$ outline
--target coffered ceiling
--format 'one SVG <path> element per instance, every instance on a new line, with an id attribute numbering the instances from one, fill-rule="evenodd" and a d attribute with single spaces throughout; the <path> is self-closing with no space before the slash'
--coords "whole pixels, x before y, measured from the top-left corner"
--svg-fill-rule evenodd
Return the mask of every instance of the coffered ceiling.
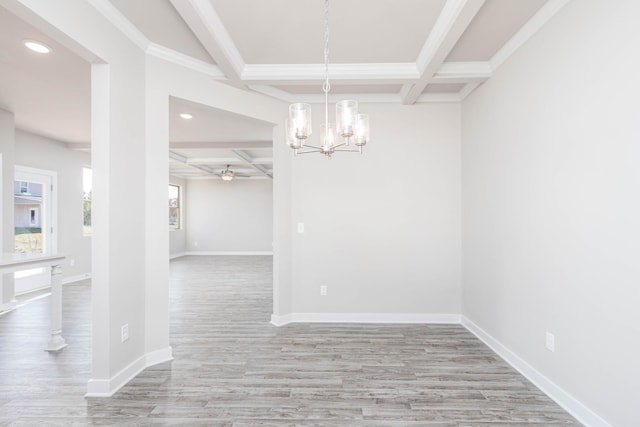
<path id="1" fill-rule="evenodd" d="M 418 102 L 460 102 L 493 74 L 499 66 L 570 0 L 332 0 L 329 8 L 331 99 L 350 97 L 361 101 L 412 104 Z M 91 4 L 145 52 L 209 74 L 213 78 L 246 90 L 259 92 L 288 102 L 322 102 L 324 16 L 324 0 L 92 0 Z M 57 43 L 0 7 L 0 107 L 15 112 L 18 127 L 86 148 L 90 139 L 90 66 Z M 191 178 L 213 177 L 229 164 L 241 174 L 256 178 L 271 176 L 271 130 L 267 125 L 179 99 L 171 99 L 171 170 L 174 175 Z M 54 47 L 54 54 L 44 59 L 25 52 L 19 42 L 26 38 L 39 38 Z M 177 115 L 189 111 L 194 118 L 186 121 Z"/>

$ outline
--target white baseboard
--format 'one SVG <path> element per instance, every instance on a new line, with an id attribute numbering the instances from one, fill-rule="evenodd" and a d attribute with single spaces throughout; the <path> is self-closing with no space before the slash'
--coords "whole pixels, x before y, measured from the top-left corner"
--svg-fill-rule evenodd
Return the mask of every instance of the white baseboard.
<path id="1" fill-rule="evenodd" d="M 148 353 L 136 360 L 109 379 L 90 379 L 88 382 L 87 392 L 84 397 L 110 397 L 145 369 L 151 366 L 168 361 L 173 359 L 171 346 L 166 348 Z"/>
<path id="2" fill-rule="evenodd" d="M 182 255 L 197 256 L 257 256 L 269 256 L 273 255 L 273 251 L 187 251 Z"/>
<path id="3" fill-rule="evenodd" d="M 283 326 L 290 323 L 383 323 L 396 324 L 400 323 L 429 324 L 439 323 L 440 324 L 461 324 L 460 314 L 438 314 L 416 313 L 295 313 L 282 316 L 274 315 L 271 316 L 271 323 L 276 326 Z"/>
<path id="4" fill-rule="evenodd" d="M 504 360 L 508 363 L 554 401 L 587 427 L 612 427 L 609 423 L 561 388 L 467 318 L 459 314 L 388 313 L 293 313 L 285 315 L 278 315 L 272 314 L 270 323 L 276 326 L 284 326 L 291 323 L 375 323 L 456 324 L 462 325 L 482 341 Z"/>
<path id="5" fill-rule="evenodd" d="M 169 259 L 171 260 L 182 257 L 187 255 L 187 253 L 185 252 L 177 252 L 179 253 L 170 254 Z"/>
<path id="6" fill-rule="evenodd" d="M 279 315 L 272 314 L 270 323 L 275 326 L 284 326 L 290 323 L 293 323 L 293 319 L 292 314 L 279 316 Z"/>
<path id="7" fill-rule="evenodd" d="M 92 277 L 91 273 L 86 273 L 84 274 L 66 277 L 63 277 L 62 284 L 65 285 L 72 283 L 73 283 L 88 279 L 91 279 Z"/>
<path id="8" fill-rule="evenodd" d="M 91 273 L 84 273 L 86 274 L 77 275 L 73 276 L 63 277 L 62 281 L 62 285 L 66 285 L 78 282 L 84 280 L 93 278 L 92 277 Z M 51 289 L 51 283 L 50 279 L 40 287 L 17 292 L 15 296 L 23 295 L 31 293 Z"/>
<path id="9" fill-rule="evenodd" d="M 0 313 L 8 312 L 14 310 L 16 307 L 17 309 L 17 302 L 14 300 L 9 302 L 1 304 L 0 307 Z"/>
<path id="10" fill-rule="evenodd" d="M 562 407 L 584 425 L 590 427 L 611 427 L 611 425 L 572 396 L 517 355 L 470 320 L 464 316 L 461 316 L 461 324 L 482 341 L 503 359 L 559 405 Z"/>

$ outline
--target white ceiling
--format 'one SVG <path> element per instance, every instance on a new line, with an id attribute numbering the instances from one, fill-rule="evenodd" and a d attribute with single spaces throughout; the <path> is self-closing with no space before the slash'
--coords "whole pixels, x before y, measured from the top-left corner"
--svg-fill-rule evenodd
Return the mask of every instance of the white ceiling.
<path id="1" fill-rule="evenodd" d="M 569 0 L 332 0 L 330 6 L 330 52 L 331 94 L 336 100 L 346 95 L 360 100 L 412 104 L 416 102 L 459 102 L 490 77 L 497 68 Z M 320 102 L 322 98 L 324 23 L 324 0 L 92 0 L 92 4 L 148 54 L 157 55 L 206 72 L 220 81 L 288 101 Z M 90 65 L 44 34 L 0 7 L 0 108 L 15 112 L 17 127 L 85 148 L 90 147 Z M 229 164 L 234 171 L 257 178 L 271 175 L 271 129 L 268 125 L 173 97 L 170 102 L 171 173 L 188 178 L 214 176 Z M 25 39 L 42 40 L 55 50 L 47 56 L 30 53 L 20 43 Z M 190 112 L 194 117 L 190 121 L 178 118 L 180 112 Z"/>

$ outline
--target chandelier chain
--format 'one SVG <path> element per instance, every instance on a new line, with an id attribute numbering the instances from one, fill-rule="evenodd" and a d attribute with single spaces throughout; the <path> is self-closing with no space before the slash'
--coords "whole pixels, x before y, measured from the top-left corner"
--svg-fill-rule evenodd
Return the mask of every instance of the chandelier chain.
<path id="1" fill-rule="evenodd" d="M 330 37 L 329 28 L 329 0 L 325 0 L 325 26 L 324 49 L 324 61 L 325 81 L 323 85 L 323 89 L 326 95 L 330 91 L 329 74 L 329 67 L 328 63 L 329 59 L 329 35 Z"/>
<path id="2" fill-rule="evenodd" d="M 358 104 L 356 100 L 343 100 L 336 103 L 335 108 L 335 122 L 329 123 L 329 101 L 330 83 L 329 56 L 330 52 L 329 45 L 330 38 L 329 9 L 329 0 L 324 0 L 324 22 L 325 26 L 324 41 L 324 80 L 322 86 L 324 94 L 324 124 L 318 145 L 314 145 L 308 138 L 312 134 L 311 117 L 312 105 L 304 102 L 291 104 L 289 108 L 289 115 L 286 126 L 287 143 L 294 151 L 295 155 L 310 153 L 320 153 L 325 155 L 329 158 L 336 152 L 356 152 L 363 153 L 362 149 L 369 139 L 369 115 L 358 113 Z M 353 141 L 355 148 L 348 148 Z"/>
<path id="3" fill-rule="evenodd" d="M 325 73 L 325 81 L 323 87 L 325 98 L 325 141 L 329 141 L 329 124 L 328 117 L 329 113 L 328 108 L 328 95 L 330 90 L 328 61 L 329 57 L 329 0 L 325 0 L 325 42 L 324 51 Z"/>

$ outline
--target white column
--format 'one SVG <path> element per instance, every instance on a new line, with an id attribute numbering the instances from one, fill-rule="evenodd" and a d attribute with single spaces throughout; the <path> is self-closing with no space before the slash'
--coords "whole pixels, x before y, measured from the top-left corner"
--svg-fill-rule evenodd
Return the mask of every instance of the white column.
<path id="1" fill-rule="evenodd" d="M 51 268 L 51 296 L 50 300 L 51 306 L 51 335 L 46 350 L 49 351 L 58 351 L 67 346 L 66 342 L 62 336 L 62 267 L 59 265 L 53 265 Z"/>
<path id="2" fill-rule="evenodd" d="M 0 211 L 1 222 L 0 224 L 1 248 L 0 252 L 14 252 L 14 213 L 13 188 L 14 176 L 15 128 L 14 117 L 13 113 L 0 109 L 0 180 L 1 184 Z M 13 274 L 8 274 L 0 275 L 0 310 L 9 310 L 15 307 L 15 288 Z"/>

